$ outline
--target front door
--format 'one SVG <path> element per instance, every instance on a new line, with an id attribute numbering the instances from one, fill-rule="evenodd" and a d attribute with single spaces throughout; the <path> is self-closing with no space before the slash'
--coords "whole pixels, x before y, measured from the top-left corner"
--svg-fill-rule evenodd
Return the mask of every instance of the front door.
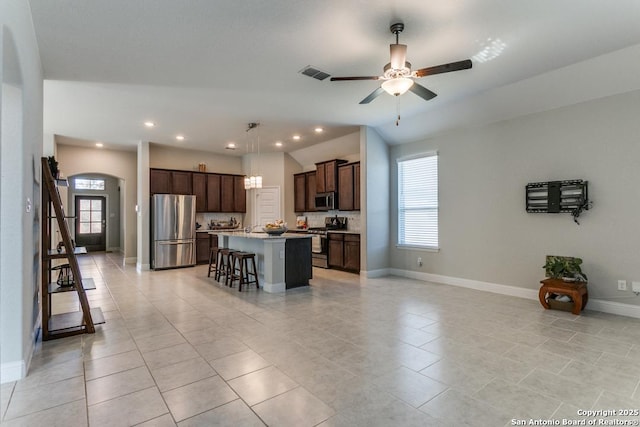
<path id="1" fill-rule="evenodd" d="M 106 198 L 102 196 L 75 196 L 76 228 L 76 246 L 83 246 L 87 248 L 87 251 L 104 251 L 106 248 L 106 219 L 105 215 L 106 209 Z"/>

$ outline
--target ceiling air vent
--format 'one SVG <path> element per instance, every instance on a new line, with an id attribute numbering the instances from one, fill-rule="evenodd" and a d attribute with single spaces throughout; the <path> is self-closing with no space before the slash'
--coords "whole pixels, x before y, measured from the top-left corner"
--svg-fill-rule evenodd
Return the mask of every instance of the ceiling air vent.
<path id="1" fill-rule="evenodd" d="M 325 79 L 331 75 L 329 74 L 309 65 L 301 70 L 300 71 L 301 74 L 308 76 L 321 81 Z"/>

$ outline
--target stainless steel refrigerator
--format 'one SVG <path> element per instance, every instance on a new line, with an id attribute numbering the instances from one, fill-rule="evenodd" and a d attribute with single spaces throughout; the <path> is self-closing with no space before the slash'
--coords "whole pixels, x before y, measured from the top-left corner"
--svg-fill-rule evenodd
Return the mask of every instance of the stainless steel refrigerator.
<path id="1" fill-rule="evenodd" d="M 151 228 L 152 234 L 151 263 L 152 269 L 161 269 L 192 266 L 196 263 L 195 249 L 196 245 L 195 216 L 196 196 L 182 195 L 157 194 L 152 196 L 151 211 Z"/>

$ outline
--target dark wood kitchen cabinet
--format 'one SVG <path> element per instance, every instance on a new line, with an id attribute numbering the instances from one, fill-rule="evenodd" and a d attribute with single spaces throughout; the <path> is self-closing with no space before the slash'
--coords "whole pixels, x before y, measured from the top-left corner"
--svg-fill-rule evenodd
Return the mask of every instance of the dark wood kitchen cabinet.
<path id="1" fill-rule="evenodd" d="M 330 233 L 328 235 L 328 263 L 331 268 L 341 269 L 353 272 L 360 272 L 360 235 L 349 233 Z"/>
<path id="2" fill-rule="evenodd" d="M 151 169 L 150 172 L 150 194 L 171 194 L 171 171 L 167 170 Z"/>
<path id="3" fill-rule="evenodd" d="M 294 175 L 294 211 L 298 213 L 315 211 L 316 180 L 316 171 L 311 171 L 295 174 Z"/>
<path id="4" fill-rule="evenodd" d="M 246 191 L 244 188 L 244 176 L 228 175 L 221 175 L 221 212 L 246 212 Z"/>
<path id="5" fill-rule="evenodd" d="M 215 174 L 207 174 L 207 212 L 221 212 L 221 175 Z"/>
<path id="6" fill-rule="evenodd" d="M 306 173 L 301 173 L 297 174 L 294 174 L 294 212 L 302 213 L 306 211 Z"/>
<path id="7" fill-rule="evenodd" d="M 344 250 L 344 234 L 338 233 L 327 233 L 328 245 L 328 263 L 329 267 L 339 268 L 343 268 Z"/>
<path id="8" fill-rule="evenodd" d="M 360 235 L 356 234 L 345 234 L 344 239 L 344 265 L 343 263 L 344 269 L 351 271 L 358 272 L 360 271 Z"/>
<path id="9" fill-rule="evenodd" d="M 207 175 L 203 173 L 192 173 L 192 187 L 193 193 L 196 197 L 196 212 L 207 212 Z"/>
<path id="10" fill-rule="evenodd" d="M 316 189 L 316 181 L 317 177 L 315 171 L 311 171 L 306 173 L 306 211 L 311 212 L 316 211 L 315 203 Z"/>
<path id="11" fill-rule="evenodd" d="M 234 176 L 234 208 L 233 212 L 246 212 L 246 191 L 244 187 L 244 176 Z"/>
<path id="12" fill-rule="evenodd" d="M 338 198 L 340 210 L 347 211 L 360 210 L 360 163 L 356 162 L 338 166 Z"/>
<path id="13" fill-rule="evenodd" d="M 182 171 L 172 171 L 172 185 L 171 190 L 172 194 L 192 195 L 192 172 Z"/>
<path id="14" fill-rule="evenodd" d="M 217 246 L 218 242 L 218 235 L 211 235 L 206 232 L 196 232 L 196 264 L 208 264 L 209 260 L 210 250 L 211 247 Z"/>
<path id="15" fill-rule="evenodd" d="M 347 162 L 344 160 L 335 159 L 330 161 L 322 162 L 316 164 L 316 193 L 334 192 L 338 191 L 338 166 Z"/>
<path id="16" fill-rule="evenodd" d="M 223 174 L 183 171 L 151 168 L 150 173 L 150 194 L 191 194 L 196 195 L 196 212 L 223 212 L 227 213 L 246 212 L 246 191 L 244 187 L 244 175 Z"/>
<path id="17" fill-rule="evenodd" d="M 157 169 L 150 169 L 150 194 L 181 194 L 192 195 L 192 172 Z"/>
<path id="18" fill-rule="evenodd" d="M 221 175 L 221 212 L 232 212 L 234 208 L 234 180 L 233 176 L 229 175 Z"/>

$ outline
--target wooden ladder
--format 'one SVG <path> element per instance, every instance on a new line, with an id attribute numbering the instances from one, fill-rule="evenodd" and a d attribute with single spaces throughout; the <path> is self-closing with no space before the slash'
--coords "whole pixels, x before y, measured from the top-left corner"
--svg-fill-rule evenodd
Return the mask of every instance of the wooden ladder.
<path id="1" fill-rule="evenodd" d="M 54 178 L 47 157 L 42 157 L 41 162 L 44 185 L 42 200 L 43 213 L 48 213 L 47 217 L 43 217 L 43 221 L 47 221 L 46 229 L 50 232 L 49 219 L 50 210 L 49 203 L 53 206 L 55 216 L 61 235 L 66 257 L 74 279 L 74 288 L 79 300 L 83 314 L 83 321 L 81 327 L 62 333 L 58 333 L 54 336 L 49 333 L 49 318 L 51 314 L 49 308 L 49 301 L 50 297 L 48 289 L 48 280 L 49 272 L 42 271 L 43 278 L 42 301 L 43 317 L 42 321 L 43 329 L 43 340 L 84 333 L 94 333 L 95 329 L 89 305 L 84 287 L 75 249 L 67 223 L 59 191 Z M 50 239 L 49 232 L 43 234 L 43 259 L 48 257 L 50 241 L 45 243 L 44 239 Z M 51 263 L 43 263 L 43 269 Z"/>

